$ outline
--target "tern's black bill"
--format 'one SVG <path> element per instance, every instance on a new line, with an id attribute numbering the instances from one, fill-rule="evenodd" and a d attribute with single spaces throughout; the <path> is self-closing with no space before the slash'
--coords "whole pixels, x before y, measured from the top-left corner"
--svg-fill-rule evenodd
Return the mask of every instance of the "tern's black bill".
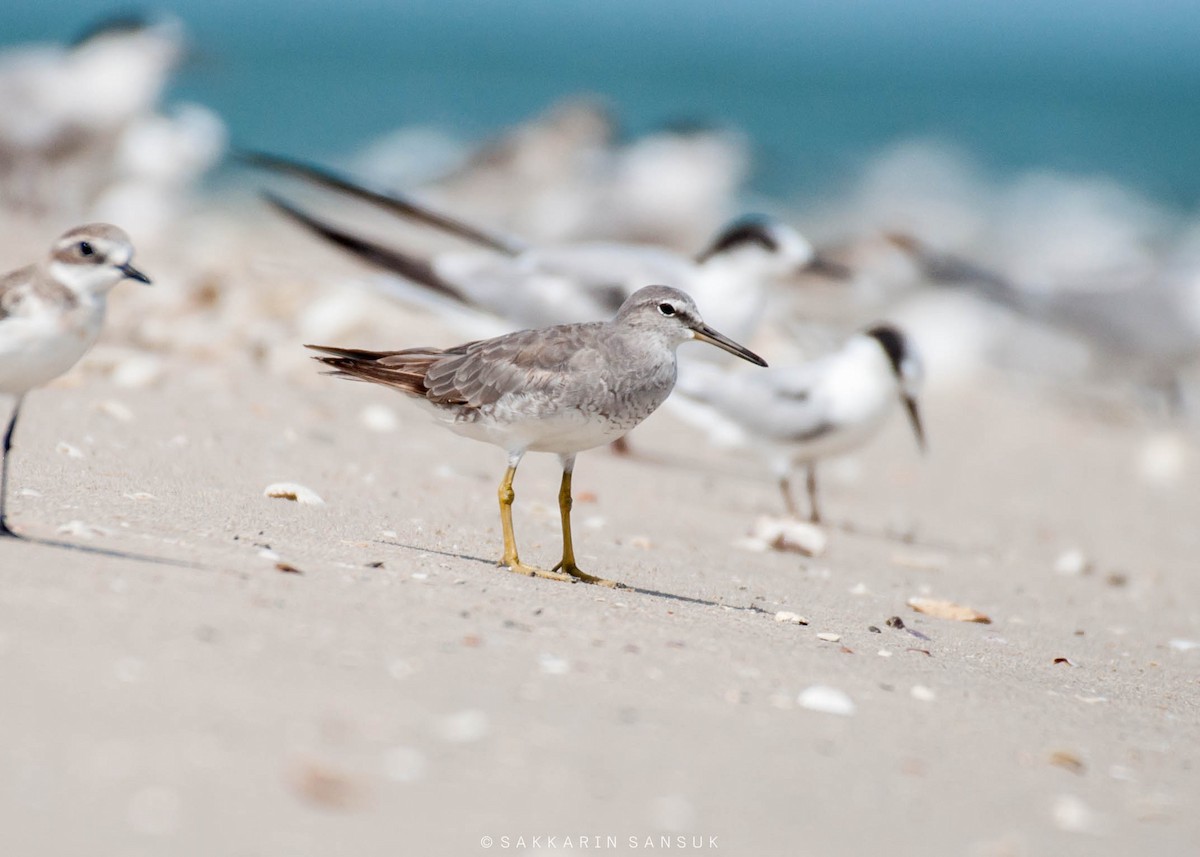
<path id="1" fill-rule="evenodd" d="M 145 274 L 140 271 L 129 264 L 125 264 L 117 267 L 127 279 L 135 280 L 148 285 L 152 283 L 151 279 Z"/>
<path id="2" fill-rule="evenodd" d="M 909 396 L 904 396 L 904 403 L 916 437 L 919 449 L 923 452 L 927 451 L 927 446 L 924 432 L 917 401 L 915 397 Z"/>
<path id="3" fill-rule="evenodd" d="M 692 329 L 696 339 L 713 345 L 752 363 L 764 367 L 768 365 L 763 359 L 753 352 L 714 330 L 705 324 Z"/>
<path id="4" fill-rule="evenodd" d="M 817 254 L 802 268 L 802 272 L 821 276 L 829 279 L 843 281 L 850 280 L 853 276 L 853 272 L 850 267 Z"/>

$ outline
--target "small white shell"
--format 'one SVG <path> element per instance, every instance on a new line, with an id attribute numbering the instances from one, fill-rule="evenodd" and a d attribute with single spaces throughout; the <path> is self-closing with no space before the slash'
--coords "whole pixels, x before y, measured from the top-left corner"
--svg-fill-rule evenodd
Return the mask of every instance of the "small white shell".
<path id="1" fill-rule="evenodd" d="M 764 516 L 756 520 L 750 537 L 776 550 L 795 552 L 810 556 L 821 556 L 828 546 L 828 537 L 824 531 L 814 524 L 789 518 L 776 518 Z"/>
<path id="2" fill-rule="evenodd" d="M 790 611 L 779 611 L 774 616 L 775 621 L 779 622 L 783 622 L 800 625 L 808 625 L 808 620 L 800 615 Z"/>
<path id="3" fill-rule="evenodd" d="M 92 538 L 98 536 L 108 536 L 112 535 L 112 530 L 99 526 L 87 524 L 79 520 L 72 520 L 57 527 L 57 533 L 59 534 L 75 536 L 83 538 Z"/>
<path id="4" fill-rule="evenodd" d="M 842 716 L 853 716 L 856 711 L 856 706 L 852 699 L 844 692 L 836 688 L 824 685 L 814 685 L 807 688 L 799 694 L 797 701 L 801 707 L 815 711 Z"/>
<path id="5" fill-rule="evenodd" d="M 910 693 L 913 699 L 925 702 L 933 702 L 936 698 L 936 694 L 934 690 L 924 685 L 918 685 L 911 686 Z"/>
<path id="6" fill-rule="evenodd" d="M 118 401 L 112 400 L 107 400 L 100 403 L 96 406 L 97 411 L 119 422 L 131 422 L 134 418 L 133 412 L 129 407 Z"/>
<path id="7" fill-rule="evenodd" d="M 462 744 L 476 742 L 486 737 L 490 730 L 490 722 L 486 713 L 476 709 L 464 710 L 442 717 L 435 726 L 442 739 L 449 743 Z"/>
<path id="8" fill-rule="evenodd" d="M 543 674 L 550 675 L 562 675 L 567 674 L 570 670 L 570 666 L 569 662 L 566 658 L 556 655 L 548 653 L 543 653 L 539 655 L 538 661 L 540 670 Z"/>
<path id="9" fill-rule="evenodd" d="M 1186 439 L 1176 432 L 1164 432 L 1155 435 L 1146 440 L 1137 454 L 1137 471 L 1143 482 L 1158 486 L 1168 486 L 1176 483 L 1185 475 L 1190 451 Z"/>
<path id="10" fill-rule="evenodd" d="M 1060 830 L 1073 833 L 1095 834 L 1100 832 L 1101 824 L 1098 816 L 1079 796 L 1067 794 L 1056 797 L 1051 810 L 1054 822 Z"/>
<path id="11" fill-rule="evenodd" d="M 1055 562 L 1054 569 L 1056 573 L 1066 576 L 1079 576 L 1088 571 L 1092 565 L 1083 551 L 1077 548 L 1072 548 L 1061 553 Z"/>
<path id="12" fill-rule="evenodd" d="M 117 364 L 112 370 L 112 380 L 117 386 L 131 389 L 144 388 L 153 384 L 163 375 L 165 368 L 161 359 L 152 355 L 139 354 L 128 357 Z"/>
<path id="13" fill-rule="evenodd" d="M 264 491 L 264 497 L 284 499 L 306 505 L 324 505 L 325 501 L 311 489 L 296 483 L 275 483 L 268 486 Z"/>

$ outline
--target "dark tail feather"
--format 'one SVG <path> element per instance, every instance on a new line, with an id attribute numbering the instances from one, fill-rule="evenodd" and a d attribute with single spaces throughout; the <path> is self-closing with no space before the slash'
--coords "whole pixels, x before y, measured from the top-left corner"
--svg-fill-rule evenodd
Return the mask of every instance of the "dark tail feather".
<path id="1" fill-rule="evenodd" d="M 324 352 L 327 356 L 318 356 L 313 358 L 334 370 L 327 374 L 339 377 L 376 383 L 396 388 L 411 395 L 423 397 L 427 394 L 425 378 L 431 364 L 444 356 L 435 350 L 415 349 L 397 352 L 379 352 L 323 346 L 307 345 L 310 349 Z"/>
<path id="2" fill-rule="evenodd" d="M 449 216 L 439 213 L 399 195 L 370 190 L 324 168 L 274 155 L 257 152 L 243 152 L 238 155 L 239 159 L 249 164 L 275 172 L 295 176 L 319 186 L 334 190 L 367 202 L 391 213 L 432 227 L 465 240 L 510 256 L 518 255 L 523 249 L 516 242 L 485 231 Z"/>
<path id="3" fill-rule="evenodd" d="M 358 361 L 371 361 L 398 353 L 399 352 L 380 352 L 358 349 L 354 349 L 308 344 L 303 347 L 334 357 L 343 358 Z M 324 361 L 326 357 L 318 357 L 317 359 Z"/>
<path id="4" fill-rule="evenodd" d="M 393 272 L 465 305 L 471 305 L 471 301 L 437 274 L 429 263 L 355 235 L 309 214 L 287 201 L 269 192 L 263 192 L 264 199 L 276 209 L 310 231 L 371 265 Z"/>
<path id="5" fill-rule="evenodd" d="M 420 397 L 425 397 L 427 390 L 424 382 L 425 376 L 424 368 L 390 368 L 370 362 L 360 362 L 349 358 L 327 357 L 317 357 L 316 359 L 334 370 L 326 374 L 348 379 L 376 383 L 398 389 L 408 394 Z"/>

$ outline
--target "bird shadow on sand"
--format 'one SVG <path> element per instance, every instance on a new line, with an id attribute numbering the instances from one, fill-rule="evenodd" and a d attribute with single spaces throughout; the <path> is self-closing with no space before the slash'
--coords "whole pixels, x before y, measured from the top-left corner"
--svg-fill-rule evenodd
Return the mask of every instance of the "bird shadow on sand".
<path id="1" fill-rule="evenodd" d="M 150 564 L 208 571 L 212 569 L 208 566 L 186 560 L 175 559 L 74 543 L 16 533 L 0 538 L 0 545 L 7 543 L 20 543 L 116 559 L 121 559 Z"/>
<path id="2" fill-rule="evenodd" d="M 679 603 L 686 603 L 700 606 L 726 608 L 733 610 L 766 613 L 763 609 L 752 605 L 743 606 L 727 604 L 710 600 L 624 584 L 620 588 L 610 590 L 598 587 L 598 591 L 629 592 Z M 421 553 L 436 555 L 483 564 L 495 570 L 500 569 L 496 560 L 478 556 L 388 540 L 377 540 L 376 543 Z"/>
<path id="3" fill-rule="evenodd" d="M 626 451 L 614 454 L 613 459 L 658 468 L 702 472 L 719 479 L 769 484 L 767 477 L 750 462 L 744 464 L 732 460 L 718 462 L 655 447 L 635 445 Z M 995 554 L 995 549 L 986 545 L 968 544 L 926 535 L 896 533 L 881 527 L 873 527 L 846 520 L 825 522 L 822 526 L 830 530 L 836 530 L 851 536 L 916 548 L 939 550 L 957 553 Z M 782 511 L 770 514 L 773 518 L 782 515 Z M 747 510 L 747 516 L 758 513 Z"/>

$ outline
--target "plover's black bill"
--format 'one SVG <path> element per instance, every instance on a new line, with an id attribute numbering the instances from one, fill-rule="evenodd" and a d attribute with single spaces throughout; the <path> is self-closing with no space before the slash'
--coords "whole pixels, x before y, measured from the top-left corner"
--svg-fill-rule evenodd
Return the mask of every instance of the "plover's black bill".
<path id="1" fill-rule="evenodd" d="M 145 274 L 131 265 L 127 263 L 118 267 L 125 277 L 142 283 L 148 285 L 152 284 L 151 279 Z"/>

